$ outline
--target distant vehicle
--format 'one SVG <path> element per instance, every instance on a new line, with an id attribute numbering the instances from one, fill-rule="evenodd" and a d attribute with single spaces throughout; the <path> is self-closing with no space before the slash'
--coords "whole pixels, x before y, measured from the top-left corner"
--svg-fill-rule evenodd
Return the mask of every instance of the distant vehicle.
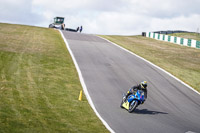
<path id="1" fill-rule="evenodd" d="M 64 18 L 65 17 L 56 17 L 55 16 L 54 21 L 53 23 L 49 25 L 49 28 L 54 28 L 64 30 L 65 29 Z"/>
<path id="2" fill-rule="evenodd" d="M 121 101 L 120 107 L 123 108 L 127 109 L 129 113 L 133 112 L 136 108 L 138 106 L 143 102 L 144 102 L 144 91 L 140 90 L 137 90 L 137 91 L 134 96 L 134 94 L 129 95 L 126 99 L 125 93 L 123 96 L 122 103 Z"/>
<path id="3" fill-rule="evenodd" d="M 76 29 L 69 28 L 65 28 L 64 19 L 64 17 L 55 17 L 54 20 L 54 22 L 49 25 L 49 28 L 54 28 L 68 31 L 74 32 L 78 32 L 78 30 Z"/>

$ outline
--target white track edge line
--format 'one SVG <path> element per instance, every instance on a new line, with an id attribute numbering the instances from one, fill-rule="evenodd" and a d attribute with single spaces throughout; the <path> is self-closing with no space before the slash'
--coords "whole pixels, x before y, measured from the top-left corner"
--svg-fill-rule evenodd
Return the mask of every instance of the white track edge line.
<path id="1" fill-rule="evenodd" d="M 77 70 L 81 84 L 82 86 L 87 99 L 90 105 L 94 111 L 95 113 L 105 126 L 111 133 L 115 133 L 114 131 L 107 123 L 100 115 L 97 111 L 94 105 L 88 92 L 87 87 L 82 76 L 82 74 L 77 62 L 74 56 L 72 51 L 69 46 L 69 45 L 62 32 L 59 30 L 59 32 L 60 32 L 63 39 L 70 54 Z"/>
<path id="2" fill-rule="evenodd" d="M 117 45 L 116 43 L 112 42 L 109 40 L 99 36 L 96 37 L 98 37 L 105 40 L 118 47 L 135 56 L 150 64 L 160 70 L 164 72 L 170 76 L 178 81 L 187 87 L 195 92 L 200 95 L 200 92 L 199 92 L 184 82 L 173 75 L 162 68 L 145 59 L 142 57 L 126 49 L 121 46 Z"/>

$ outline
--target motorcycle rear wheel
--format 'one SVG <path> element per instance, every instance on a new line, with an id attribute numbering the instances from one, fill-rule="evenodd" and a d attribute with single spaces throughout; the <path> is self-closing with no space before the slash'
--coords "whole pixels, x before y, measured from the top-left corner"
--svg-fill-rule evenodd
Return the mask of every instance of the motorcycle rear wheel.
<path id="1" fill-rule="evenodd" d="M 128 112 L 131 113 L 135 110 L 138 104 L 138 101 L 137 100 L 133 100 L 130 104 Z M 134 104 L 131 103 L 135 102 L 134 103 Z"/>

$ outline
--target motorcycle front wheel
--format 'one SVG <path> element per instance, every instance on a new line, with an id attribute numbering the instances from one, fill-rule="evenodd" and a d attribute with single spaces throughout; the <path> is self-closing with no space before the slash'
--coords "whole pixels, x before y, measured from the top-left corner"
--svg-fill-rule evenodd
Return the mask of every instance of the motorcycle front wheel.
<path id="1" fill-rule="evenodd" d="M 122 103 L 123 105 L 124 101 L 123 99 L 120 105 L 121 108 L 123 108 Z"/>
<path id="2" fill-rule="evenodd" d="M 136 108 L 138 104 L 138 101 L 134 100 L 133 100 L 130 105 L 129 108 L 128 112 L 130 113 L 134 111 Z"/>

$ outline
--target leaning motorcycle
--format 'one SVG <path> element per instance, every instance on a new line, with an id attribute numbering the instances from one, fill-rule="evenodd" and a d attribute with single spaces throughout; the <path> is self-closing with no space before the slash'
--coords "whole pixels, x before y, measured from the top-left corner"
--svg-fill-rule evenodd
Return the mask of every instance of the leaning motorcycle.
<path id="1" fill-rule="evenodd" d="M 123 93 L 123 98 L 121 103 L 120 106 L 122 108 L 123 108 L 127 109 L 129 113 L 133 112 L 136 108 L 137 107 L 142 103 L 143 103 L 145 99 L 144 98 L 144 91 L 140 90 L 136 90 L 138 91 L 134 94 L 129 95 L 126 99 L 125 93 L 124 95 Z"/>

